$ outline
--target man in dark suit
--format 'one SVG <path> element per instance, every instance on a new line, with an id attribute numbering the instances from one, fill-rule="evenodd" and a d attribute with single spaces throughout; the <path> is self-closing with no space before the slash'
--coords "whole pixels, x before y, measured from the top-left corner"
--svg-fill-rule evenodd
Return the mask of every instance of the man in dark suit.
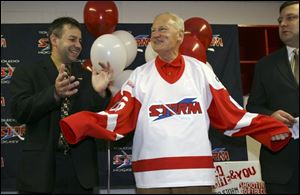
<path id="1" fill-rule="evenodd" d="M 55 19 L 50 26 L 48 34 L 51 45 L 51 55 L 44 60 L 37 63 L 27 64 L 16 67 L 11 84 L 12 104 L 12 113 L 14 118 L 20 123 L 25 123 L 27 128 L 17 178 L 17 189 L 22 193 L 80 193 L 84 194 L 93 192 L 93 188 L 98 184 L 97 150 L 95 140 L 89 138 L 75 145 L 61 144 L 64 140 L 60 133 L 59 120 L 63 117 L 61 111 L 63 103 L 68 99 L 67 114 L 72 114 L 83 110 L 100 111 L 104 109 L 110 100 L 111 92 L 107 89 L 112 73 L 109 64 L 105 65 L 102 64 L 103 70 L 98 73 L 94 69 L 92 73 L 81 67 L 80 63 L 76 62 L 79 55 L 82 49 L 81 42 L 81 28 L 79 23 L 75 19 L 67 17 Z M 67 66 L 71 67 L 70 73 L 67 73 Z"/>
<path id="2" fill-rule="evenodd" d="M 299 82 L 296 76 L 293 75 L 294 71 L 293 59 L 295 55 L 293 51 L 299 48 L 299 1 L 284 2 L 280 8 L 280 15 L 278 19 L 279 25 L 279 34 L 282 41 L 286 46 L 279 50 L 260 60 L 256 66 L 254 80 L 246 109 L 251 112 L 255 112 L 270 115 L 289 126 L 292 127 L 299 116 Z M 290 143 L 280 152 L 274 153 L 262 146 L 260 153 L 260 160 L 262 171 L 262 177 L 265 182 L 267 193 L 280 193 L 284 194 L 295 193 L 299 193 L 299 138 L 291 139 Z"/>

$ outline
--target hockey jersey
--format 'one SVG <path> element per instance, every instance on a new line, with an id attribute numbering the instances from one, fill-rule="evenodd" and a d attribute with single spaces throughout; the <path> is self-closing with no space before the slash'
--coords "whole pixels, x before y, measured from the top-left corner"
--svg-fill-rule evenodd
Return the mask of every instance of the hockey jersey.
<path id="1" fill-rule="evenodd" d="M 290 137 L 282 141 L 271 142 L 271 136 L 281 133 L 289 132 L 288 127 L 271 117 L 247 112 L 234 101 L 230 96 L 211 68 L 195 59 L 187 56 L 182 56 L 184 63 L 184 70 L 180 78 L 173 85 L 166 81 L 158 71 L 153 60 L 134 70 L 129 78 L 123 85 L 120 92 L 114 97 L 109 107 L 104 111 L 97 113 L 83 111 L 70 116 L 62 120 L 60 124 L 67 141 L 72 144 L 76 143 L 88 136 L 104 139 L 117 140 L 123 137 L 131 131 L 135 130 L 132 149 L 132 167 L 137 187 L 142 188 L 174 187 L 189 186 L 203 186 L 214 185 L 215 181 L 211 144 L 208 136 L 209 124 L 229 136 L 240 136 L 249 135 L 274 151 L 281 149 L 289 141 Z"/>

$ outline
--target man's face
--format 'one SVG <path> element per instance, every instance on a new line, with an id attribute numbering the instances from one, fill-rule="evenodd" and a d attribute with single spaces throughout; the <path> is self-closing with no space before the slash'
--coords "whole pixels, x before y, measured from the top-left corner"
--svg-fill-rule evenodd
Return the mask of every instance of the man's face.
<path id="1" fill-rule="evenodd" d="M 183 33 L 179 33 L 181 32 L 175 27 L 174 22 L 168 15 L 162 15 L 157 18 L 156 19 L 153 24 L 151 30 L 151 45 L 154 51 L 158 53 L 160 56 L 178 52 L 178 50 L 183 38 Z"/>
<path id="2" fill-rule="evenodd" d="M 286 7 L 282 10 L 278 19 L 279 25 L 279 35 L 281 40 L 287 45 L 292 47 L 296 47 L 296 44 L 298 44 L 299 38 L 299 4 L 294 4 Z"/>
<path id="3" fill-rule="evenodd" d="M 69 25 L 64 25 L 61 38 L 56 37 L 53 47 L 56 47 L 59 56 L 60 56 L 63 63 L 68 63 L 76 61 L 82 49 L 81 42 L 81 32 L 78 28 L 74 27 L 72 27 Z"/>

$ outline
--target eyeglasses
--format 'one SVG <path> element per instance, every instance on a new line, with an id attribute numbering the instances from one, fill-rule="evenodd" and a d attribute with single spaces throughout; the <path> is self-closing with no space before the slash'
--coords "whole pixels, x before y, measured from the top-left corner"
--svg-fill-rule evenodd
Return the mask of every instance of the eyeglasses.
<path id="1" fill-rule="evenodd" d="M 298 19 L 299 17 L 299 15 L 291 14 L 289 15 L 288 15 L 285 17 L 279 17 L 278 20 L 277 20 L 280 25 L 283 21 L 284 20 L 286 20 L 288 22 L 292 22 Z"/>

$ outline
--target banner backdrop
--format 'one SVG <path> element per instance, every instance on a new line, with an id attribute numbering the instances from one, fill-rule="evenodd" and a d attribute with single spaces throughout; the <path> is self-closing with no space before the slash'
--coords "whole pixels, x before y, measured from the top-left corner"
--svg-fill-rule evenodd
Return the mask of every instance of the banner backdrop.
<path id="1" fill-rule="evenodd" d="M 11 117 L 10 110 L 10 100 L 9 85 L 15 68 L 24 64 L 34 62 L 41 59 L 50 54 L 49 42 L 47 36 L 47 29 L 50 24 L 1 24 L 1 185 L 2 191 L 15 191 L 16 185 L 17 164 L 19 158 L 26 129 L 26 125 L 17 123 L 17 121 Z M 207 52 L 207 60 L 213 68 L 216 74 L 228 90 L 232 97 L 242 106 L 242 88 L 240 76 L 238 29 L 237 25 L 211 25 L 213 30 L 213 36 L 211 44 Z M 134 179 L 131 170 L 131 148 L 132 134 L 117 142 L 110 142 L 102 140 L 98 140 L 99 152 L 100 181 L 99 185 L 102 189 L 107 187 L 108 178 L 110 178 L 109 185 L 113 187 L 122 186 L 135 186 Z M 210 134 L 212 145 L 214 160 L 215 162 L 224 161 L 242 161 L 247 160 L 247 152 L 245 138 L 229 138 L 223 135 L 216 130 L 211 129 Z M 116 30 L 128 30 L 135 38 L 138 45 L 138 52 L 136 57 L 132 64 L 126 68 L 132 70 L 145 63 L 145 49 L 150 40 L 150 32 L 151 24 L 119 24 Z M 80 56 L 80 60 L 89 59 L 90 48 L 96 38 L 91 35 L 83 24 L 83 50 Z"/>

